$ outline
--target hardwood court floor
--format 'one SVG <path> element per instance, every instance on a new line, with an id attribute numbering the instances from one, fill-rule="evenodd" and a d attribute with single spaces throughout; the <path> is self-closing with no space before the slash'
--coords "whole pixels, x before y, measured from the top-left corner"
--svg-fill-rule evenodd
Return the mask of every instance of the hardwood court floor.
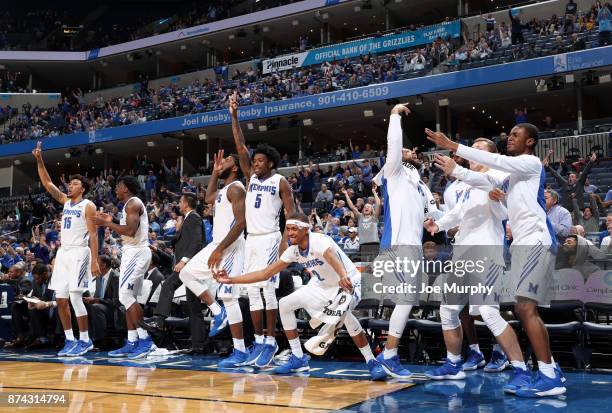
<path id="1" fill-rule="evenodd" d="M 65 407 L 35 407 L 17 410 L 31 412 L 118 413 L 137 412 L 149 413 L 162 412 L 184 413 L 199 412 L 266 412 L 319 412 L 339 409 L 399 390 L 410 387 L 409 383 L 393 383 L 291 376 L 275 376 L 267 374 L 232 373 L 95 365 L 79 365 L 39 362 L 23 362 L 1 361 L 0 366 L 0 383 L 2 392 L 22 391 L 70 391 L 70 405 Z M 15 410 L 2 405 L 0 412 Z"/>

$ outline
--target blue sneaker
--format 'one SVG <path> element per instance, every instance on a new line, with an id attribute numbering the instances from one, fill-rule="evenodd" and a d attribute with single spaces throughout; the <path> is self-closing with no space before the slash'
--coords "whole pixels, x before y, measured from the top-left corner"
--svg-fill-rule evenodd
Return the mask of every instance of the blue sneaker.
<path id="1" fill-rule="evenodd" d="M 538 371 L 534 380 L 528 385 L 521 388 L 516 391 L 516 396 L 520 397 L 531 398 L 560 395 L 565 393 L 566 389 L 561 381 L 561 376 L 560 371 L 555 369 L 555 378 L 550 378 Z"/>
<path id="2" fill-rule="evenodd" d="M 447 359 L 445 363 L 441 366 L 435 369 L 431 370 L 425 372 L 425 376 L 431 379 L 436 380 L 460 380 L 465 378 L 466 376 L 462 368 L 462 363 L 460 362 L 453 363 Z"/>
<path id="3" fill-rule="evenodd" d="M 57 356 L 62 357 L 66 356 L 77 344 L 77 340 L 65 340 L 65 344 L 63 348 L 57 353 Z"/>
<path id="4" fill-rule="evenodd" d="M 126 340 L 124 346 L 116 350 L 110 351 L 108 352 L 108 356 L 111 357 L 127 357 L 138 345 L 138 341 L 132 341 Z"/>
<path id="5" fill-rule="evenodd" d="M 525 386 L 529 386 L 531 383 L 531 373 L 528 369 L 523 370 L 515 367 L 513 367 L 514 371 L 514 376 L 503 388 L 504 392 L 514 394 L 520 389 Z"/>
<path id="6" fill-rule="evenodd" d="M 472 371 L 484 366 L 485 366 L 486 362 L 484 356 L 481 352 L 473 351 L 475 350 L 469 349 L 467 360 L 463 364 L 463 371 Z"/>
<path id="7" fill-rule="evenodd" d="M 155 349 L 155 347 L 152 339 L 150 336 L 144 339 L 139 339 L 137 346 L 134 349 L 127 357 L 131 360 L 138 359 L 146 357 L 149 353 Z"/>
<path id="8" fill-rule="evenodd" d="M 249 366 L 254 364 L 261 353 L 263 349 L 264 345 L 265 344 L 261 344 L 255 343 L 247 350 L 248 356 L 247 360 L 243 363 L 240 364 L 240 366 Z"/>
<path id="9" fill-rule="evenodd" d="M 292 354 L 288 361 L 282 365 L 277 367 L 272 370 L 273 373 L 278 374 L 288 374 L 292 373 L 308 371 L 309 369 L 309 357 L 306 355 L 304 355 L 300 358 Z"/>
<path id="10" fill-rule="evenodd" d="M 93 349 L 94 346 L 92 341 L 88 340 L 87 342 L 80 340 L 79 340 L 75 346 L 66 354 L 66 356 L 71 357 L 76 357 L 81 356 L 85 354 L 89 351 Z"/>
<path id="11" fill-rule="evenodd" d="M 377 360 L 373 359 L 367 362 L 367 366 L 370 372 L 371 378 L 374 381 L 384 380 L 387 376 L 387 374 L 383 368 L 381 363 Z"/>
<path id="12" fill-rule="evenodd" d="M 387 374 L 394 378 L 402 379 L 411 378 L 412 373 L 401 365 L 399 357 L 397 355 L 389 359 L 384 359 L 384 353 L 380 353 L 377 357 L 376 360 L 380 362 L 383 368 Z"/>
<path id="13" fill-rule="evenodd" d="M 222 360 L 218 364 L 218 368 L 232 368 L 237 367 L 243 363 L 247 360 L 249 356 L 249 352 L 242 352 L 238 350 L 234 349 L 230 356 Z"/>
<path id="14" fill-rule="evenodd" d="M 226 327 L 228 322 L 226 310 L 224 306 L 221 306 L 221 312 L 212 319 L 211 323 L 209 337 L 213 337 L 215 336 Z"/>
<path id="15" fill-rule="evenodd" d="M 559 372 L 560 376 L 561 383 L 565 383 L 566 381 L 566 379 L 560 367 L 559 363 L 555 362 L 556 370 Z"/>
<path id="16" fill-rule="evenodd" d="M 485 366 L 484 371 L 487 372 L 500 372 L 504 370 L 509 366 L 509 362 L 505 354 L 501 353 L 497 351 L 493 351 L 489 363 Z"/>
<path id="17" fill-rule="evenodd" d="M 278 346 L 276 342 L 273 344 L 264 344 L 261 353 L 255 362 L 255 366 L 259 368 L 263 368 L 268 366 L 272 361 L 275 355 L 278 350 Z"/>

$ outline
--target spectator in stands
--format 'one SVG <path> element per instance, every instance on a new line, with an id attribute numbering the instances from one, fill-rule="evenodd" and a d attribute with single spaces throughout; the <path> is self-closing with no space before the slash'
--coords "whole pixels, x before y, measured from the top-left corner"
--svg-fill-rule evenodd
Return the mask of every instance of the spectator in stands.
<path id="1" fill-rule="evenodd" d="M 509 14 L 511 25 L 511 36 L 512 44 L 517 44 L 524 43 L 524 40 L 522 31 L 525 26 L 521 22 L 519 14 L 521 12 L 517 9 L 513 9 L 509 8 L 508 12 Z"/>
<path id="2" fill-rule="evenodd" d="M 547 131 L 555 130 L 557 127 L 557 126 L 553 121 L 552 117 L 550 115 L 546 115 L 543 121 L 542 128 L 541 126 L 540 130 Z"/>
<path id="3" fill-rule="evenodd" d="M 570 212 L 565 208 L 559 205 L 558 206 L 559 197 L 556 191 L 550 189 L 544 190 L 544 197 L 546 205 L 547 213 L 548 218 L 553 227 L 558 240 L 561 244 L 569 234 L 570 229 L 572 226 L 572 220 Z"/>
<path id="4" fill-rule="evenodd" d="M 580 272 L 583 276 L 586 281 L 592 273 L 600 270 L 600 268 L 594 264 L 588 261 L 590 247 L 586 239 L 578 235 L 569 235 L 563 243 L 562 252 L 558 257 L 557 268 L 571 268 Z"/>
<path id="5" fill-rule="evenodd" d="M 15 264 L 23 261 L 23 257 L 19 254 L 17 248 L 13 248 L 13 247 L 8 241 L 3 241 L 0 245 L 0 262 L 3 268 L 8 269 L 14 266 Z"/>
<path id="6" fill-rule="evenodd" d="M 34 256 L 44 264 L 48 264 L 50 251 L 49 246 L 46 241 L 46 237 L 44 234 L 40 234 L 40 226 L 36 226 L 32 231 L 31 246 L 32 244 L 31 250 L 34 254 Z"/>
<path id="7" fill-rule="evenodd" d="M 321 188 L 319 192 L 317 194 L 315 200 L 315 202 L 325 202 L 331 204 L 335 195 L 332 192 L 328 190 L 328 188 L 326 184 L 321 184 Z"/>
<path id="8" fill-rule="evenodd" d="M 310 168 L 303 168 L 301 165 L 298 169 L 299 172 L 298 183 L 299 192 L 301 196 L 301 202 L 306 203 L 310 203 L 314 200 L 312 198 L 314 189 L 315 181 L 315 177 Z"/>
<path id="9" fill-rule="evenodd" d="M 585 207 L 583 212 L 581 212 L 578 206 L 578 203 L 575 197 L 572 200 L 574 222 L 578 225 L 582 227 L 586 232 L 592 233 L 599 232 L 599 209 L 596 204 L 596 198 L 593 193 L 590 196 L 590 207 Z"/>
<path id="10" fill-rule="evenodd" d="M 497 148 L 499 153 L 503 155 L 507 155 L 507 133 L 502 131 L 499 135 L 499 139 L 497 143 Z"/>
<path id="11" fill-rule="evenodd" d="M 591 184 L 588 178 L 586 178 L 584 185 L 584 192 L 588 194 L 590 194 L 594 193 L 598 191 L 598 187 L 594 185 Z"/>
<path id="12" fill-rule="evenodd" d="M 597 14 L 597 20 L 599 27 L 599 46 L 607 46 L 612 44 L 612 16 L 610 4 L 608 2 L 603 6 L 599 7 Z"/>
<path id="13" fill-rule="evenodd" d="M 350 227 L 348 230 L 348 239 L 345 240 L 343 244 L 343 249 L 347 252 L 352 253 L 357 253 L 360 249 L 360 241 L 358 235 L 358 229 L 354 227 Z"/>
<path id="14" fill-rule="evenodd" d="M 363 206 L 362 211 L 359 211 L 350 198 L 348 191 L 344 190 L 342 191 L 346 199 L 346 201 L 354 216 L 357 220 L 357 225 L 360 244 L 362 247 L 360 251 L 362 255 L 375 250 L 379 244 L 378 225 L 380 212 L 381 202 L 376 190 L 376 186 L 374 184 L 372 191 L 375 201 L 374 206 L 368 203 Z"/>
<path id="15" fill-rule="evenodd" d="M 520 108 L 516 108 L 514 109 L 515 121 L 516 124 L 526 123 L 528 122 L 527 113 L 527 109 L 526 107 L 521 109 Z"/>
<path id="16" fill-rule="evenodd" d="M 607 235 L 602 239 L 601 244 L 601 250 L 608 254 L 612 253 L 612 235 Z M 612 234 L 612 220 L 608 220 L 610 221 L 607 221 L 607 232 L 608 234 Z"/>
<path id="17" fill-rule="evenodd" d="M 86 306 L 88 314 L 91 337 L 97 348 L 111 348 L 112 344 L 109 339 L 108 334 L 108 329 L 118 329 L 115 325 L 115 320 L 122 320 L 118 315 L 120 305 L 119 298 L 119 278 L 117 273 L 113 270 L 111 258 L 107 255 L 103 254 L 98 256 L 98 262 L 101 274 L 95 281 L 95 287 L 93 296 L 82 297 Z"/>

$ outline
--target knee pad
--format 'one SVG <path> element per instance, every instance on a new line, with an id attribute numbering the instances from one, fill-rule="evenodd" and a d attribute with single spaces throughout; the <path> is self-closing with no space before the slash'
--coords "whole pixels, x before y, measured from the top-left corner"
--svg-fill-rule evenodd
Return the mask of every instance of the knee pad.
<path id="1" fill-rule="evenodd" d="M 267 310 L 273 310 L 278 309 L 278 301 L 276 295 L 276 289 L 273 287 L 267 287 L 263 289 L 265 304 L 266 311 Z"/>
<path id="2" fill-rule="evenodd" d="M 228 322 L 230 325 L 240 323 L 243 321 L 241 309 L 238 300 L 234 299 L 226 299 L 228 300 L 223 300 L 227 315 Z"/>
<path id="3" fill-rule="evenodd" d="M 125 292 L 120 290 L 119 295 L 119 300 L 120 302 L 125 308 L 127 311 L 135 302 L 136 304 L 136 300 L 132 293 L 127 291 Z"/>
<path id="4" fill-rule="evenodd" d="M 248 287 L 247 292 L 249 299 L 249 305 L 250 311 L 258 311 L 263 310 L 264 306 L 263 305 L 263 300 L 262 300 L 260 288 L 256 287 Z"/>
<path id="5" fill-rule="evenodd" d="M 295 314 L 295 309 L 292 303 L 291 295 L 281 298 L 279 305 L 279 313 L 282 325 L 285 331 L 297 329 L 297 322 Z"/>
<path id="6" fill-rule="evenodd" d="M 87 311 L 85 305 L 83 301 L 82 293 L 80 292 L 71 292 L 70 295 L 70 301 L 73 307 L 76 317 L 80 317 L 85 316 L 87 315 Z"/>
<path id="7" fill-rule="evenodd" d="M 443 330 L 452 330 L 457 328 L 462 325 L 459 316 L 463 306 L 451 305 L 440 305 L 440 315 L 442 327 Z"/>
<path id="8" fill-rule="evenodd" d="M 503 333 L 506 328 L 508 324 L 501 316 L 498 308 L 492 306 L 484 305 L 480 305 L 480 313 L 484 321 L 491 332 L 496 337 Z"/>
<path id="9" fill-rule="evenodd" d="M 344 327 L 345 325 L 347 331 L 351 337 L 354 337 L 360 334 L 363 330 L 361 325 L 358 320 L 353 314 L 349 312 L 346 316 L 344 322 Z"/>

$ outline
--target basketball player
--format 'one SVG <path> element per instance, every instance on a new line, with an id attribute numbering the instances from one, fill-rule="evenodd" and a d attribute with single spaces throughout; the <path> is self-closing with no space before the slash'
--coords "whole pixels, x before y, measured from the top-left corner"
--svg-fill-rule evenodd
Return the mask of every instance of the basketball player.
<path id="1" fill-rule="evenodd" d="M 259 145 L 254 151 L 251 159 L 238 119 L 238 104 L 236 92 L 230 98 L 229 110 L 232 120 L 232 132 L 239 157 L 240 167 L 247 181 L 247 188 L 245 210 L 247 233 L 245 248 L 245 271 L 250 272 L 260 270 L 275 262 L 286 247 L 286 242 L 281 235 L 279 227 L 279 219 L 281 211 L 284 207 L 286 217 L 294 213 L 294 204 L 291 187 L 286 179 L 278 174 L 272 174 L 272 170 L 276 168 L 280 159 L 279 151 L 268 145 Z M 250 351 L 249 356 L 244 364 L 263 368 L 270 363 L 278 349 L 274 334 L 278 304 L 275 291 L 279 283 L 279 277 L 276 273 L 269 279 L 263 280 L 247 287 L 252 321 L 255 332 L 255 343 Z M 267 334 L 264 340 L 263 329 L 263 310 L 264 306 L 261 295 L 262 289 L 265 301 Z"/>
<path id="2" fill-rule="evenodd" d="M 70 176 L 66 194 L 62 193 L 53 183 L 46 169 L 42 156 L 42 142 L 39 141 L 32 153 L 36 159 L 38 172 L 42 184 L 45 189 L 55 200 L 63 205 L 61 228 L 61 245 L 56 255 L 55 264 L 49 288 L 55 291 L 59 317 L 64 330 L 65 338 L 65 346 L 58 352 L 58 356 L 68 356 L 72 357 L 81 356 L 93 349 L 93 343 L 88 336 L 88 321 L 86 308 L 82 296 L 87 289 L 92 276 L 97 277 L 100 273 L 97 260 L 98 252 L 98 241 L 97 232 L 94 222 L 97 207 L 90 201 L 83 198 L 89 189 L 89 184 L 86 179 L 80 175 Z M 72 328 L 69 300 L 73 307 L 79 328 L 79 341 L 75 339 Z"/>
<path id="3" fill-rule="evenodd" d="M 285 229 L 291 244 L 284 252 L 279 259 L 262 269 L 232 278 L 224 270 L 214 275 L 220 283 L 248 284 L 269 279 L 293 263 L 300 263 L 311 273 L 311 279 L 306 285 L 280 300 L 279 309 L 282 325 L 292 350 L 292 354 L 287 362 L 272 371 L 278 374 L 287 374 L 309 370 L 309 357 L 303 354 L 302 346 L 298 335 L 295 311 L 304 308 L 313 318 L 324 309 L 338 294 L 340 289 L 353 292 L 353 299 L 350 304 L 344 322 L 346 329 L 364 357 L 373 380 L 382 380 L 387 376 L 380 364 L 374 357 L 366 336 L 359 322 L 350 310 L 356 306 L 360 299 L 361 289 L 361 274 L 342 250 L 328 235 L 309 232 L 310 225 L 308 217 L 301 213 L 295 213 L 287 219 Z"/>
<path id="4" fill-rule="evenodd" d="M 387 267 L 388 261 L 393 262 L 394 268 L 396 260 L 420 263 L 423 257 L 422 249 L 423 224 L 426 215 L 434 216 L 439 213 L 429 190 L 421 180 L 418 172 L 411 162 L 412 150 L 402 148 L 401 114 L 409 115 L 410 111 L 406 105 L 398 104 L 391 110 L 387 140 L 388 151 L 385 164 L 374 180 L 382 188 L 384 200 L 384 227 L 380 245 L 380 254 L 373 263 L 374 267 Z M 383 274 L 383 283 L 386 285 L 411 284 L 414 290 L 392 297 L 396 304 L 390 319 L 388 336 L 384 351 L 377 358 L 387 373 L 394 378 L 410 378 L 411 372 L 402 367 L 398 354 L 398 346 L 413 305 L 418 305 L 422 273 L 418 271 L 412 274 L 399 268 Z"/>
<path id="5" fill-rule="evenodd" d="M 501 182 L 491 176 L 467 170 L 460 171 L 457 177 L 476 187 L 484 177 L 498 187 L 489 194 L 498 200 L 505 195 L 507 205 L 509 221 L 513 236 L 511 264 L 512 282 L 516 291 L 516 299 L 515 310 L 534 350 L 539 368 L 536 376 L 532 381 L 530 371 L 521 367 L 514 367 L 515 374 L 513 379 L 504 387 L 505 391 L 521 397 L 537 397 L 557 395 L 565 393 L 564 376 L 552 358 L 547 330 L 538 313 L 537 305 L 549 305 L 549 294 L 557 245 L 555 233 L 547 218 L 543 194 L 545 185 L 545 171 L 539 158 L 533 154 L 538 138 L 538 128 L 531 124 L 521 123 L 512 128 L 507 144 L 508 156 L 492 153 L 454 143 L 443 134 L 426 129 L 427 138 L 442 148 L 452 150 L 459 156 L 497 170 L 509 173 L 508 177 Z"/>
<path id="6" fill-rule="evenodd" d="M 152 338 L 139 324 L 143 319 L 143 309 L 136 299 L 139 295 L 144 277 L 149 267 L 151 256 L 148 238 L 149 221 L 146 209 L 142 201 L 136 195 L 140 190 L 140 186 L 136 178 L 129 176 L 125 176 L 118 179 L 115 191 L 118 200 L 124 204 L 119 224 L 114 222 L 111 215 L 99 212 L 96 216 L 96 225 L 107 227 L 122 237 L 122 251 L 119 286 L 119 300 L 126 310 L 126 321 L 128 332 L 127 340 L 124 346 L 108 353 L 109 357 L 127 357 L 131 359 L 143 358 L 154 349 Z"/>
<path id="7" fill-rule="evenodd" d="M 214 293 L 208 292 L 213 278 L 211 270 L 221 268 L 225 269 L 231 277 L 242 273 L 244 256 L 244 240 L 243 232 L 246 226 L 245 215 L 245 203 L 246 191 L 240 179 L 240 168 L 237 154 L 224 157 L 224 151 L 220 150 L 214 157 L 214 167 L 206 192 L 206 204 L 215 203 L 214 209 L 212 242 L 192 258 L 181 271 L 179 276 L 187 288 L 207 304 L 215 317 L 209 336 L 216 336 L 223 325 L 221 321 L 227 317 L 233 338 L 234 350 L 230 357 L 219 362 L 218 367 L 223 368 L 233 367 L 246 361 L 248 356 L 244 341 L 242 323 L 242 315 L 238 301 L 239 290 L 231 285 L 220 285 L 216 294 L 225 302 L 222 308 L 214 299 Z M 223 189 L 218 189 L 218 179 L 222 179 L 224 183 Z"/>
<path id="8" fill-rule="evenodd" d="M 465 185 L 461 196 L 455 206 L 440 219 L 436 221 L 429 219 L 424 224 L 425 229 L 432 234 L 459 226 L 459 230 L 455 238 L 453 257 L 456 261 L 473 262 L 481 261 L 484 268 L 466 275 L 469 285 L 482 285 L 493 286 L 499 276 L 503 276 L 504 264 L 503 248 L 504 236 L 504 227 L 501 222 L 506 219 L 507 213 L 506 208 L 498 201 L 490 201 L 488 193 L 494 187 L 489 183 L 485 189 Z M 457 301 L 440 305 L 440 314 L 444 339 L 447 349 L 447 356 L 445 365 L 425 373 L 427 377 L 437 380 L 465 378 L 464 370 L 475 370 L 480 364 L 484 365 L 484 358 L 478 349 L 470 348 L 468 361 L 472 360 L 472 364 L 466 368 L 462 365 L 461 350 L 463 331 L 460 319 L 460 313 L 468 297 L 456 297 Z M 493 293 L 485 297 L 475 294 L 469 297 L 470 314 L 475 315 L 479 314 L 499 343 L 494 349 L 492 360 L 484 371 L 503 371 L 509 363 L 505 355 L 508 353 L 513 366 L 523 368 L 525 365 L 515 332 L 501 316 Z M 436 155 L 436 165 L 448 175 L 463 168 L 449 157 Z M 470 161 L 470 170 L 490 175 L 499 180 L 505 179 L 507 174 Z M 488 139 L 480 138 L 475 140 L 473 147 L 484 151 L 497 152 L 496 144 Z"/>

